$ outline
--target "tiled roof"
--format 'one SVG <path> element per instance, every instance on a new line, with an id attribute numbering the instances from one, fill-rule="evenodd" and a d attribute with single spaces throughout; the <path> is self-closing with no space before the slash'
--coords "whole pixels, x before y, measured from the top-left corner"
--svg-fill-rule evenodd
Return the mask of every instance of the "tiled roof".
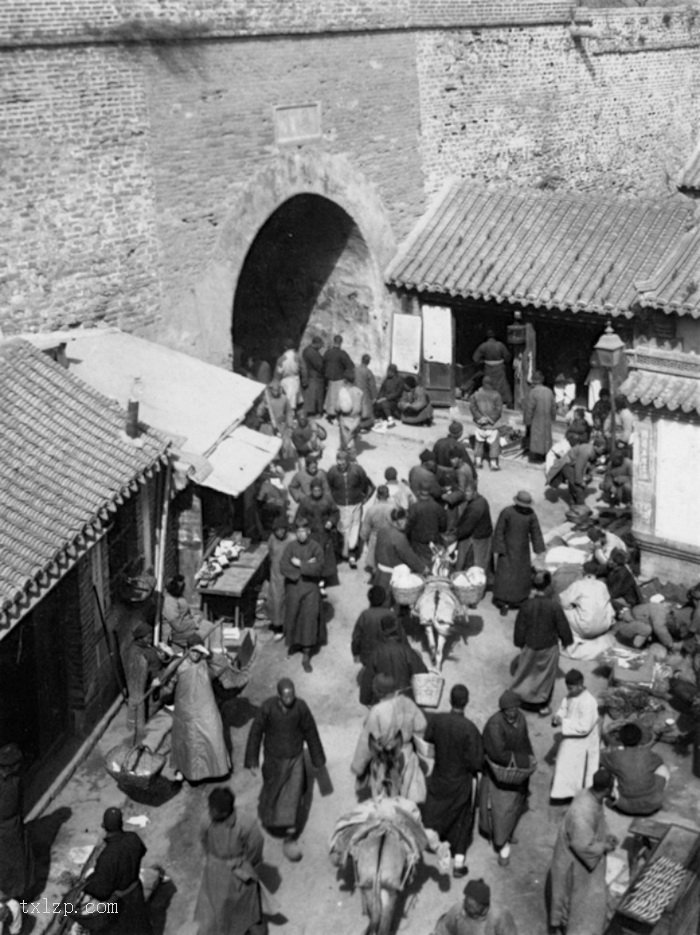
<path id="1" fill-rule="evenodd" d="M 143 432 L 136 443 L 124 436 L 124 412 L 114 403 L 96 392 L 24 340 L 0 341 L 0 628 L 7 625 L 30 594 L 36 596 L 62 572 L 91 539 L 95 538 L 109 514 L 143 482 L 166 456 L 167 442 L 152 431 Z"/>
<path id="2" fill-rule="evenodd" d="M 672 412 L 679 410 L 688 413 L 694 411 L 700 415 L 700 379 L 647 370 L 636 370 L 631 372 L 619 389 L 631 403 L 638 403 L 644 406 L 653 406 L 658 409 L 663 408 Z"/>
<path id="3" fill-rule="evenodd" d="M 450 183 L 399 249 L 386 274 L 391 285 L 425 292 L 611 315 L 629 314 L 636 294 L 634 280 L 656 266 L 657 259 L 692 222 L 692 208 L 677 204 L 669 205 L 597 195 L 504 190 L 489 191 L 463 181 Z"/>
<path id="4" fill-rule="evenodd" d="M 678 178 L 678 188 L 683 189 L 696 190 L 700 189 L 700 146 L 698 146 L 689 159 Z"/>
<path id="5" fill-rule="evenodd" d="M 637 303 L 643 307 L 657 308 L 667 313 L 672 313 L 680 316 L 689 315 L 694 318 L 700 317 L 700 230 L 697 228 L 680 236 L 650 278 L 636 281 L 639 292 Z"/>

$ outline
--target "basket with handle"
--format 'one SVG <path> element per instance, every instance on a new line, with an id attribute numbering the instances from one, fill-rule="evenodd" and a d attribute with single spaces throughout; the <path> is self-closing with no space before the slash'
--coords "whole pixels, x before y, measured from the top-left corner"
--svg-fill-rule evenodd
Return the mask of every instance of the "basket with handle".
<path id="1" fill-rule="evenodd" d="M 439 705 L 445 680 L 442 676 L 435 672 L 429 672 L 427 673 L 416 673 L 411 678 L 411 685 L 415 702 L 422 707 L 436 707 Z"/>
<path id="2" fill-rule="evenodd" d="M 146 790 L 158 776 L 165 765 L 165 757 L 152 751 L 147 745 L 122 743 L 108 752 L 105 758 L 105 764 L 107 771 L 119 784 L 123 789 Z"/>
<path id="3" fill-rule="evenodd" d="M 424 587 L 422 583 L 420 585 L 405 587 L 394 584 L 391 585 L 393 597 L 397 604 L 404 606 L 412 606 L 418 599 L 422 593 Z"/>
<path id="4" fill-rule="evenodd" d="M 455 578 L 464 573 L 458 572 L 451 575 L 450 582 L 453 591 L 461 604 L 466 607 L 478 604 L 483 598 L 486 588 L 486 583 L 466 586 L 455 583 Z"/>
<path id="5" fill-rule="evenodd" d="M 525 782 L 532 774 L 536 770 L 537 764 L 535 757 L 530 754 L 530 763 L 528 767 L 516 767 L 514 755 L 511 755 L 510 765 L 506 766 L 501 765 L 494 762 L 487 756 L 485 758 L 489 769 L 492 773 L 497 782 L 508 785 L 519 785 Z"/>

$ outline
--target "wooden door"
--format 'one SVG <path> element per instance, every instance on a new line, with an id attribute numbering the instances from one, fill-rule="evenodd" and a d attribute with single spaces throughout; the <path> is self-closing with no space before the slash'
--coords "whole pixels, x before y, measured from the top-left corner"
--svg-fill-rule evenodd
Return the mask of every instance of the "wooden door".
<path id="1" fill-rule="evenodd" d="M 449 406 L 453 404 L 455 383 L 453 359 L 454 349 L 454 320 L 451 308 L 429 305 L 424 305 L 422 309 L 423 335 L 422 348 L 422 379 L 432 403 L 439 406 Z"/>

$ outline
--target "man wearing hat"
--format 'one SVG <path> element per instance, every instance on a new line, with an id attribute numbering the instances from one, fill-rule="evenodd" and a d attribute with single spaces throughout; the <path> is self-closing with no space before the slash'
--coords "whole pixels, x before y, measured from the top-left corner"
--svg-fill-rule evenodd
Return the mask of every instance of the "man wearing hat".
<path id="1" fill-rule="evenodd" d="M 552 390 L 544 385 L 544 377 L 540 371 L 536 371 L 532 378 L 532 386 L 525 402 L 523 413 L 523 421 L 527 430 L 528 444 L 528 457 L 531 462 L 542 463 L 552 444 L 552 426 L 557 416 L 556 402 Z"/>
<path id="2" fill-rule="evenodd" d="M 434 453 L 429 449 L 424 449 L 419 456 L 419 464 L 411 468 L 409 472 L 408 479 L 409 486 L 414 496 L 417 498 L 419 487 L 423 484 L 428 486 L 431 495 L 435 500 L 440 501 L 442 494 L 442 489 L 437 479 L 436 474 L 437 467 Z"/>
<path id="3" fill-rule="evenodd" d="M 403 796 L 416 803 L 424 802 L 426 795 L 426 783 L 414 745 L 414 737 L 422 738 L 427 725 L 425 716 L 419 707 L 406 695 L 398 692 L 397 682 L 392 675 L 379 671 L 374 677 L 373 686 L 377 702 L 370 710 L 359 738 L 351 765 L 352 773 L 362 781 L 366 776 L 370 766 L 378 751 L 393 751 L 397 753 L 397 763 L 399 770 L 399 789 L 393 789 L 390 794 Z M 380 790 L 371 789 L 373 795 Z"/>
<path id="4" fill-rule="evenodd" d="M 493 551 L 496 558 L 496 566 L 493 593 L 493 603 L 500 608 L 502 615 L 506 616 L 508 608 L 518 608 L 530 593 L 531 577 L 531 547 L 537 556 L 545 552 L 545 546 L 539 522 L 533 508 L 533 497 L 528 491 L 521 490 L 515 495 L 513 505 L 504 508 L 499 515 L 493 537 Z"/>
<path id="5" fill-rule="evenodd" d="M 306 702 L 296 696 L 294 683 L 287 677 L 277 683 L 277 694 L 262 703 L 251 726 L 246 747 L 244 762 L 247 769 L 257 773 L 261 744 L 264 752 L 259 810 L 261 822 L 267 828 L 285 830 L 284 853 L 290 861 L 299 861 L 302 855 L 297 842 L 300 807 L 308 782 L 304 753 L 305 744 L 313 767 L 320 770 L 325 764 L 326 758 L 315 720 Z"/>
<path id="6" fill-rule="evenodd" d="M 304 670 L 309 674 L 312 670 L 310 655 L 313 650 L 326 642 L 326 629 L 322 614 L 319 581 L 322 577 L 324 566 L 324 555 L 322 547 L 312 539 L 309 521 L 302 517 L 295 523 L 295 538 L 286 547 L 280 562 L 280 569 L 285 578 L 285 639 L 290 654 L 296 648 L 301 648 L 303 656 L 302 663 Z"/>
<path id="7" fill-rule="evenodd" d="M 409 507 L 407 516 L 406 533 L 410 544 L 415 553 L 428 565 L 432 559 L 431 544 L 441 544 L 441 534 L 447 529 L 447 515 L 444 505 L 436 501 L 431 494 L 431 484 L 424 480 L 419 482 L 417 493 L 417 501 Z"/>
<path id="8" fill-rule="evenodd" d="M 231 769 L 231 762 L 224 736 L 224 728 L 211 683 L 211 675 L 207 661 L 212 653 L 202 644 L 200 636 L 192 635 L 188 641 L 189 648 L 186 657 L 174 659 L 154 683 L 166 685 L 172 678 L 175 682 L 175 690 L 171 737 L 171 754 L 176 780 L 187 779 L 190 783 L 227 776 Z"/>
<path id="9" fill-rule="evenodd" d="M 139 873 L 141 862 L 147 850 L 138 834 L 123 830 L 123 817 L 120 808 L 111 807 L 104 812 L 102 826 L 105 832 L 105 845 L 97 859 L 94 870 L 86 879 L 83 885 L 84 892 L 98 901 L 117 904 L 117 912 L 101 913 L 92 912 L 79 918 L 80 924 L 89 931 L 91 919 L 99 920 L 101 931 L 116 935 L 151 935 L 152 930 Z"/>
<path id="10" fill-rule="evenodd" d="M 606 855 L 617 847 L 618 840 L 608 832 L 603 807 L 604 800 L 610 795 L 613 785 L 613 776 L 607 769 L 599 769 L 592 775 L 589 787 L 578 792 L 562 820 L 555 845 L 551 867 L 551 893 L 550 924 L 552 932 L 588 935 L 602 935 L 606 924 L 607 910 Z"/>
<path id="11" fill-rule="evenodd" d="M 568 799 L 590 784 L 599 764 L 600 750 L 599 714 L 597 699 L 585 688 L 583 675 L 578 669 L 571 669 L 565 674 L 566 695 L 552 721 L 552 726 L 561 727 L 562 739 L 558 748 L 550 797 L 554 799 Z"/>
<path id="12" fill-rule="evenodd" d="M 321 352 L 323 341 L 319 335 L 314 335 L 310 344 L 305 347 L 301 355 L 301 379 L 304 401 L 304 409 L 308 416 L 322 415 L 324 398 L 324 361 Z"/>
<path id="13" fill-rule="evenodd" d="M 479 468 L 483 467 L 484 457 L 487 450 L 491 470 L 500 470 L 499 460 L 500 456 L 500 440 L 499 425 L 503 410 L 503 400 L 500 394 L 493 384 L 491 377 L 487 374 L 483 379 L 481 387 L 470 397 L 470 408 L 476 427 L 475 431 L 476 443 L 476 464 Z"/>
<path id="14" fill-rule="evenodd" d="M 453 905 L 437 922 L 433 935 L 518 935 L 518 929 L 510 912 L 505 910 L 494 915 L 490 914 L 491 893 L 489 885 L 482 878 L 468 881 L 464 889 L 462 902 Z"/>
<path id="15" fill-rule="evenodd" d="M 518 821 L 527 808 L 527 800 L 529 793 L 529 777 L 524 777 L 521 782 L 511 783 L 504 782 L 501 774 L 493 767 L 509 767 L 514 762 L 515 766 L 524 770 L 530 768 L 533 751 L 526 720 L 520 708 L 521 702 L 520 695 L 508 689 L 499 699 L 499 710 L 488 720 L 483 732 L 485 763 L 480 792 L 479 823 L 482 833 L 489 837 L 498 855 L 499 865 L 505 866 L 509 863 L 511 846 Z"/>

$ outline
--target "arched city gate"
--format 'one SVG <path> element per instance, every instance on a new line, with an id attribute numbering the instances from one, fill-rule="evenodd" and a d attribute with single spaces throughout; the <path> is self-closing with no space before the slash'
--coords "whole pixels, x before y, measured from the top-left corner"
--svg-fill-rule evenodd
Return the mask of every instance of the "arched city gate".
<path id="1" fill-rule="evenodd" d="M 277 158 L 250 181 L 227 216 L 213 260 L 197 293 L 203 341 L 207 358 L 221 363 L 223 349 L 233 349 L 272 361 L 280 354 L 286 338 L 303 345 L 314 333 L 329 339 L 337 332 L 343 335 L 345 348 L 357 361 L 363 352 L 371 354 L 375 370 L 381 370 L 388 362 L 391 319 L 396 300 L 384 287 L 383 272 L 395 250 L 395 238 L 384 210 L 372 186 L 343 157 L 299 152 Z"/>

